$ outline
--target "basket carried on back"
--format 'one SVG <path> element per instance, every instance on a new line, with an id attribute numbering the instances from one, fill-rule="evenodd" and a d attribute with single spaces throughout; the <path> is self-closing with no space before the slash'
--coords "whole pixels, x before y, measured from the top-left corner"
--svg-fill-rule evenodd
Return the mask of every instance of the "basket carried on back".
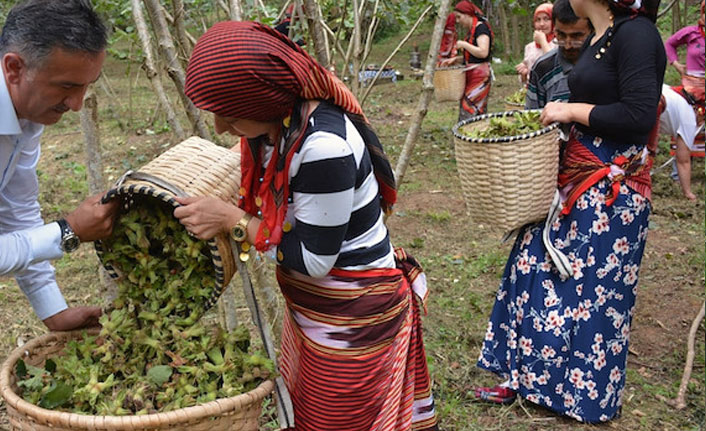
<path id="1" fill-rule="evenodd" d="M 181 205 L 173 197 L 178 196 L 213 196 L 236 205 L 241 177 L 240 154 L 197 137 L 192 137 L 173 147 L 135 172 L 128 171 L 108 193 L 104 199 L 122 199 L 124 213 L 130 210 L 130 206 L 140 199 L 156 200 L 168 206 L 175 208 Z M 236 271 L 230 240 L 226 234 L 220 234 L 207 242 L 215 275 L 215 289 L 202 312 L 214 305 Z M 118 279 L 123 276 L 119 268 L 115 268 L 104 259 L 105 241 L 95 241 L 95 247 L 99 258 L 111 277 Z"/>
<path id="2" fill-rule="evenodd" d="M 516 112 L 508 111 L 477 116 L 460 122 L 453 127 L 457 165 L 468 212 L 474 221 L 498 227 L 506 232 L 511 231 L 528 223 L 541 220 L 546 217 L 554 196 L 557 183 L 559 151 L 558 125 L 554 124 L 535 132 L 522 135 L 491 138 L 472 138 L 461 132 L 479 128 L 488 128 L 490 119 L 496 117 L 512 116 Z"/>
<path id="3" fill-rule="evenodd" d="M 433 77 L 434 94 L 436 102 L 453 101 L 460 101 L 463 95 L 466 81 L 466 66 L 454 66 L 452 67 L 440 67 L 435 70 Z"/>
<path id="4" fill-rule="evenodd" d="M 43 335 L 14 350 L 5 361 L 0 369 L 0 392 L 6 403 L 11 429 L 21 431 L 70 431 L 83 430 L 106 431 L 138 431 L 157 430 L 186 431 L 257 431 L 263 399 L 274 389 L 274 382 L 268 379 L 251 391 L 233 397 L 219 399 L 203 404 L 162 413 L 144 415 L 112 416 L 94 416 L 44 409 L 26 401 L 17 395 L 17 377 L 15 373 L 16 363 L 21 359 L 27 364 L 43 368 L 46 359 L 59 353 L 69 341 L 83 338 L 84 331 L 72 331 L 70 332 L 56 332 Z M 95 335 L 98 330 L 94 330 L 88 334 Z"/>

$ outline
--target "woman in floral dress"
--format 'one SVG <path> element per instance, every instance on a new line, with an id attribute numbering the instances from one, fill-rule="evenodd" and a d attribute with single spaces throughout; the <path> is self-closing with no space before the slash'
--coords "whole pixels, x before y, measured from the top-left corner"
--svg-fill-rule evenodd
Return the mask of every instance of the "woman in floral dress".
<path id="1" fill-rule="evenodd" d="M 647 234 L 651 186 L 649 174 L 651 162 L 646 146 L 656 123 L 658 103 L 666 62 L 660 35 L 654 25 L 656 5 L 644 0 L 570 0 L 577 16 L 589 18 L 595 29 L 569 78 L 572 103 L 548 103 L 542 114 L 543 123 L 573 123 L 571 135 L 562 153 L 558 185 L 563 203 L 556 207 L 556 217 L 545 224 L 527 226 L 519 235 L 509 258 L 488 326 L 478 365 L 509 380 L 494 388 L 478 388 L 478 396 L 498 402 L 511 401 L 516 393 L 529 401 L 584 422 L 604 422 L 619 414 L 625 382 L 629 335 L 637 290 L 638 273 Z"/>

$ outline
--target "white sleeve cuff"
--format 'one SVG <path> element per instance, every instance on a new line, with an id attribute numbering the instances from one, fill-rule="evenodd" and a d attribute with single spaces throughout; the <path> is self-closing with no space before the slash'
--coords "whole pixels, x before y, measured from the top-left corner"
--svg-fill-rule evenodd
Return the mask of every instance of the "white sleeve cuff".
<path id="1" fill-rule="evenodd" d="M 61 238 L 61 230 L 57 222 L 53 222 L 27 231 L 27 236 L 29 237 L 33 251 L 32 262 L 37 262 L 45 260 L 51 260 L 60 258 L 63 254 L 60 246 Z"/>
<path id="2" fill-rule="evenodd" d="M 68 308 L 68 306 L 58 286 L 55 282 L 49 284 L 28 294 L 27 297 L 37 316 L 41 321 L 56 314 Z"/>

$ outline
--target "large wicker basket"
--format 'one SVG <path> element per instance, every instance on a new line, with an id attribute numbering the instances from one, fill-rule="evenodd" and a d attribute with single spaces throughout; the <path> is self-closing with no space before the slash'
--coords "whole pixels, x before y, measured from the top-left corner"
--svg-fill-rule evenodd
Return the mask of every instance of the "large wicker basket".
<path id="1" fill-rule="evenodd" d="M 92 416 L 44 409 L 25 401 L 17 395 L 15 368 L 19 359 L 23 359 L 27 364 L 42 367 L 46 358 L 58 354 L 70 340 L 83 338 L 83 331 L 56 332 L 43 335 L 14 350 L 5 361 L 0 369 L 0 392 L 6 403 L 11 429 L 21 431 L 64 431 L 87 430 L 105 431 L 124 430 L 219 431 L 257 431 L 263 399 L 274 389 L 274 383 L 270 380 L 264 382 L 251 391 L 234 397 L 220 399 L 200 405 L 176 410 L 169 412 L 137 416 Z"/>
<path id="2" fill-rule="evenodd" d="M 554 195 L 557 182 L 559 151 L 558 126 L 554 124 L 532 133 L 524 135 L 477 139 L 466 136 L 462 131 L 488 127 L 490 118 L 514 115 L 512 111 L 477 116 L 460 122 L 453 127 L 457 168 L 459 172 L 468 213 L 475 222 L 488 224 L 508 232 L 531 222 L 537 221 L 546 217 Z"/>
<path id="3" fill-rule="evenodd" d="M 238 193 L 240 186 L 240 154 L 197 137 L 192 137 L 173 147 L 135 172 L 128 171 L 107 194 L 105 199 L 121 199 L 126 211 L 137 197 L 158 200 L 176 208 L 180 205 L 173 197 L 178 196 L 214 196 L 237 206 Z M 236 271 L 231 245 L 227 235 L 221 234 L 208 241 L 217 287 L 205 305 L 206 310 L 214 305 Z M 104 243 L 96 240 L 95 247 L 99 258 L 111 277 L 118 279 L 122 276 L 120 270 L 103 261 Z"/>
<path id="4" fill-rule="evenodd" d="M 466 77 L 464 66 L 454 66 L 450 67 L 440 67 L 435 70 L 433 77 L 434 94 L 436 102 L 453 101 L 457 102 L 462 98 L 465 87 Z"/>

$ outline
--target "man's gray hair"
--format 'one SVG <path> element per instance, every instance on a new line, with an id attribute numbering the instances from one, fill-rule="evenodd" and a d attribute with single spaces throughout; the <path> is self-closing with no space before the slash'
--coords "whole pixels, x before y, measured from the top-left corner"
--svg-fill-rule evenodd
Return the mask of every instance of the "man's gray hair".
<path id="1" fill-rule="evenodd" d="M 106 26 L 94 10 L 89 0 L 26 0 L 13 7 L 8 14 L 0 36 L 0 57 L 9 52 L 15 52 L 21 55 L 30 68 L 38 67 L 54 48 L 61 48 L 68 51 L 94 53 L 98 53 L 106 49 L 108 33 Z"/>

